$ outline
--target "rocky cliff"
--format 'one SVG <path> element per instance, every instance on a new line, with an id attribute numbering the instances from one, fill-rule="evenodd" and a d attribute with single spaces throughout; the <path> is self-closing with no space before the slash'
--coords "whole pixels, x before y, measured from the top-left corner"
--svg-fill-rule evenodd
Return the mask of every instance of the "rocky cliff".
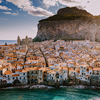
<path id="1" fill-rule="evenodd" d="M 100 41 L 100 16 L 93 16 L 84 10 L 78 9 L 75 7 L 71 8 L 68 7 L 58 10 L 57 14 L 46 19 L 40 20 L 38 26 L 38 30 L 36 38 L 40 38 L 41 40 L 58 39 L 70 40 L 85 39 L 90 39 L 92 41 Z"/>

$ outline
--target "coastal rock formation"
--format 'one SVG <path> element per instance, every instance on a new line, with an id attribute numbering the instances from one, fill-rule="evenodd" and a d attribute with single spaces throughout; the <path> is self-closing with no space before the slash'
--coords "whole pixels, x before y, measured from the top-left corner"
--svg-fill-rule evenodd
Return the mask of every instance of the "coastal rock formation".
<path id="1" fill-rule="evenodd" d="M 57 41 L 57 39 L 72 40 L 82 39 L 82 40 L 86 39 L 90 39 L 92 41 L 100 41 L 100 16 L 93 16 L 84 10 L 79 9 L 75 7 L 71 8 L 67 7 L 65 8 L 61 8 L 63 9 L 58 10 L 57 14 L 46 19 L 40 20 L 38 26 L 38 30 L 36 38 L 40 38 L 42 40 L 56 39 Z"/>

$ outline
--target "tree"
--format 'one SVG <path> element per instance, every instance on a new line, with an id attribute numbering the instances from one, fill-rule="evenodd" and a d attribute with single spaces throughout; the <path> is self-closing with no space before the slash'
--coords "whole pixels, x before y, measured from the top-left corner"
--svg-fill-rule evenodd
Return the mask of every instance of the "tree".
<path id="1" fill-rule="evenodd" d="M 41 38 L 39 38 L 37 37 L 33 39 L 33 42 L 41 42 L 42 41 Z"/>
<path id="2" fill-rule="evenodd" d="M 6 45 L 7 45 L 6 41 L 5 44 Z"/>

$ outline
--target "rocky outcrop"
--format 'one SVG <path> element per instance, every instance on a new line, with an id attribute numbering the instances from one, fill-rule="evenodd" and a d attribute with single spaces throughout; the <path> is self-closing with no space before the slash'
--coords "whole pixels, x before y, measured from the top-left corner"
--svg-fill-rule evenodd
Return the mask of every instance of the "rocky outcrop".
<path id="1" fill-rule="evenodd" d="M 41 38 L 41 40 L 58 39 L 70 40 L 85 39 L 90 39 L 92 41 L 100 41 L 100 18 L 98 15 L 97 17 L 93 16 L 87 12 L 83 10 L 78 9 L 74 7 L 72 8 L 67 7 L 67 8 L 60 9 L 57 14 L 58 15 L 55 15 L 46 19 L 41 20 L 38 25 L 38 32 L 36 38 Z M 82 11 L 82 15 L 81 13 Z"/>

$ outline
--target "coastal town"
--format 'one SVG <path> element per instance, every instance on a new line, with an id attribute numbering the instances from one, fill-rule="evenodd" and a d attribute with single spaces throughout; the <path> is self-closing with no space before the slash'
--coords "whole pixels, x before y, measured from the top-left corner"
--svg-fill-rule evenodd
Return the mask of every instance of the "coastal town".
<path id="1" fill-rule="evenodd" d="M 51 40 L 39 42 L 33 42 L 33 40 L 32 38 L 28 38 L 28 36 L 21 40 L 19 36 L 18 35 L 17 42 L 17 43 L 13 45 L 14 44 L 6 45 L 0 45 L 0 86 L 11 85 L 24 85 L 28 84 L 32 85 L 37 84 L 42 84 L 50 86 L 70 85 L 74 85 L 79 84 L 96 86 L 100 86 L 100 43 L 88 40 L 76 40 L 72 41 L 56 40 L 58 41 Z"/>

